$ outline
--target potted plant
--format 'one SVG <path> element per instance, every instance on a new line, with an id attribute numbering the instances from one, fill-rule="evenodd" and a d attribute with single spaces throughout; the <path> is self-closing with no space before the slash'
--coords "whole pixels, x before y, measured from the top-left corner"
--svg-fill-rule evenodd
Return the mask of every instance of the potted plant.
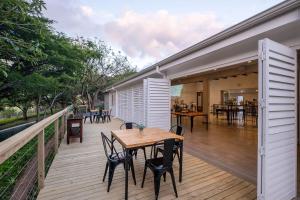
<path id="1" fill-rule="evenodd" d="M 144 128 L 146 127 L 142 124 L 141 124 L 139 125 L 138 126 L 140 133 L 142 133 Z"/>

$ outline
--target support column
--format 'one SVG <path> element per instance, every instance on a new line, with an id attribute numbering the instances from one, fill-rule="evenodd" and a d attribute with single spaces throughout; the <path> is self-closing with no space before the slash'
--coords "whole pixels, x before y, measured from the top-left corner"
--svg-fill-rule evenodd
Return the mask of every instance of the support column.
<path id="1" fill-rule="evenodd" d="M 203 81 L 203 112 L 208 115 L 209 115 L 210 107 L 209 96 L 210 98 L 209 87 L 209 81 L 210 80 L 206 79 L 204 80 Z M 208 123 L 209 119 L 208 117 L 206 123 Z"/>

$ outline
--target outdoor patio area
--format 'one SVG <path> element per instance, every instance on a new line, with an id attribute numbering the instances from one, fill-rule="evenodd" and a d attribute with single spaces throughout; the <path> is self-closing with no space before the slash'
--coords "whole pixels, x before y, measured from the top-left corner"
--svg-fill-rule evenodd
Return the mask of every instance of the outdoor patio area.
<path id="1" fill-rule="evenodd" d="M 114 119 L 110 123 L 100 124 L 95 123 L 91 124 L 87 121 L 84 126 L 83 133 L 83 142 L 79 144 L 79 139 L 73 139 L 68 146 L 65 137 L 60 146 L 57 154 L 50 168 L 45 181 L 45 186 L 39 193 L 38 199 L 81 199 L 108 199 L 112 200 L 117 199 L 124 199 L 125 187 L 125 175 L 123 166 L 118 166 L 115 173 L 110 191 L 111 192 L 107 193 L 107 181 L 102 182 L 106 161 L 100 133 L 101 131 L 110 136 L 110 130 L 119 129 L 121 121 Z M 184 152 L 183 160 L 183 179 L 180 184 L 178 180 L 178 162 L 177 157 L 174 161 L 175 176 L 178 193 L 178 199 L 256 199 L 256 187 L 252 184 L 232 175 L 189 154 Z M 137 185 L 134 185 L 132 177 L 130 172 L 129 179 L 129 199 L 154 199 L 154 193 L 153 176 L 149 169 L 146 178 L 145 184 L 143 189 L 141 188 L 142 176 L 144 165 L 144 158 L 140 150 L 138 156 L 134 162 Z M 176 199 L 172 186 L 170 176 L 167 174 L 167 181 L 161 183 L 159 199 Z M 150 153 L 150 149 L 147 149 L 147 153 Z"/>

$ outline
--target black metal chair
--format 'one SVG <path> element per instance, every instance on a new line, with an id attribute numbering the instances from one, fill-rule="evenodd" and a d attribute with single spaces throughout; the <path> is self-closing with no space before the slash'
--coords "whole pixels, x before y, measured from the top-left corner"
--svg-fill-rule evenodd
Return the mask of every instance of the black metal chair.
<path id="1" fill-rule="evenodd" d="M 102 140 L 105 153 L 106 157 L 107 157 L 107 161 L 103 178 L 103 183 L 105 180 L 108 169 L 109 171 L 108 179 L 108 183 L 107 192 L 109 192 L 110 191 L 110 187 L 112 182 L 115 169 L 119 164 L 123 164 L 125 167 L 125 153 L 124 149 L 122 152 L 117 152 L 113 143 L 114 143 L 115 140 L 111 140 L 102 132 L 101 131 Z M 129 167 L 131 170 L 134 182 L 135 186 L 136 185 L 136 181 L 133 162 L 131 155 L 129 158 Z M 112 151 L 111 152 L 109 155 L 108 151 Z"/>
<path id="2" fill-rule="evenodd" d="M 128 129 L 138 128 L 139 126 L 139 125 L 133 122 L 127 122 L 123 123 L 120 127 L 121 131 L 123 128 Z M 144 147 L 140 147 L 136 149 L 134 149 L 131 151 L 132 155 L 134 155 L 136 159 L 137 157 L 137 155 L 138 149 L 142 149 L 144 153 L 144 157 L 146 161 L 147 158 L 146 153 L 146 148 Z"/>
<path id="3" fill-rule="evenodd" d="M 84 123 L 85 123 L 87 118 L 91 119 L 90 120 L 91 125 L 93 121 L 92 117 L 93 119 L 93 114 L 89 111 L 83 114 L 84 119 Z"/>
<path id="4" fill-rule="evenodd" d="M 96 118 L 96 122 L 99 123 L 101 119 L 102 123 L 104 123 L 104 119 L 103 112 L 100 108 L 99 111 L 95 116 Z"/>
<path id="5" fill-rule="evenodd" d="M 112 109 L 108 110 L 105 114 L 105 118 L 107 122 L 111 122 L 111 115 Z"/>
<path id="6" fill-rule="evenodd" d="M 143 179 L 141 187 L 143 188 L 146 174 L 148 168 L 153 172 L 154 178 L 155 198 L 156 199 L 158 199 L 159 192 L 160 188 L 160 184 L 161 176 L 163 176 L 165 181 L 166 176 L 166 172 L 168 172 L 171 176 L 173 187 L 176 197 L 178 197 L 177 192 L 174 174 L 173 169 L 173 150 L 175 143 L 175 139 L 168 139 L 163 141 L 164 142 L 164 146 L 163 157 L 155 158 L 151 158 L 146 160 L 144 170 Z M 160 142 L 156 144 L 161 144 L 161 142 Z"/>
<path id="7" fill-rule="evenodd" d="M 183 136 L 185 131 L 185 130 L 184 126 L 179 125 L 175 125 L 171 127 L 169 132 L 171 132 L 177 135 Z M 173 150 L 174 158 L 173 156 L 173 160 L 176 156 L 176 154 L 179 161 L 179 153 L 180 145 L 183 145 L 183 143 L 179 141 L 175 141 L 175 144 Z M 164 150 L 164 146 L 163 145 L 160 145 L 156 146 L 154 150 L 155 156 L 156 158 L 158 153 L 159 152 L 163 154 Z"/>

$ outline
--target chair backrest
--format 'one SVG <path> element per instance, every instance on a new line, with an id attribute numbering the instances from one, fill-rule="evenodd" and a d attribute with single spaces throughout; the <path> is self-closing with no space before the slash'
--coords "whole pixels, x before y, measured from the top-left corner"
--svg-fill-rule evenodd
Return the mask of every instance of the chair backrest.
<path id="1" fill-rule="evenodd" d="M 173 150 L 175 143 L 175 139 L 167 139 L 165 140 L 164 141 L 163 161 L 163 164 L 165 168 L 169 168 L 172 167 L 173 159 Z"/>
<path id="2" fill-rule="evenodd" d="M 106 157 L 108 157 L 106 158 L 110 160 L 111 158 L 111 156 L 110 155 L 114 153 L 115 153 L 118 158 L 119 159 L 120 159 L 118 154 L 113 144 L 114 141 L 112 141 L 102 132 L 101 131 L 101 135 L 104 149 Z M 108 153 L 108 150 L 110 150 L 111 154 Z"/>
<path id="3" fill-rule="evenodd" d="M 125 128 L 126 129 L 133 129 L 134 127 L 138 127 L 138 125 L 136 123 L 132 122 L 127 122 L 123 123 L 120 127 L 121 130 L 124 126 Z"/>
<path id="4" fill-rule="evenodd" d="M 179 125 L 175 125 L 171 127 L 169 132 L 175 133 L 177 135 L 183 136 L 185 131 L 185 130 L 184 126 Z"/>

